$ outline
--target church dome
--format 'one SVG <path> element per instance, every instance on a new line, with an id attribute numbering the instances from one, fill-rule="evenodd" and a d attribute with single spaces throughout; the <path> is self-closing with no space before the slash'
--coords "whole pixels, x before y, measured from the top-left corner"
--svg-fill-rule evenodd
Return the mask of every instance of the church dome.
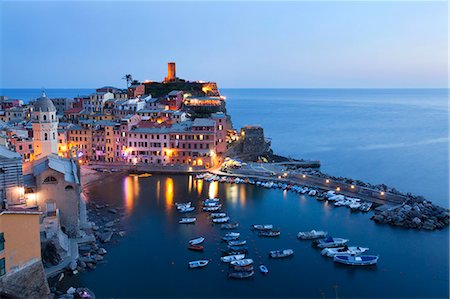
<path id="1" fill-rule="evenodd" d="M 38 98 L 34 103 L 33 108 L 34 106 L 34 111 L 41 112 L 52 112 L 56 111 L 56 109 L 52 101 L 46 96 L 45 92 L 43 92 L 41 97 Z"/>

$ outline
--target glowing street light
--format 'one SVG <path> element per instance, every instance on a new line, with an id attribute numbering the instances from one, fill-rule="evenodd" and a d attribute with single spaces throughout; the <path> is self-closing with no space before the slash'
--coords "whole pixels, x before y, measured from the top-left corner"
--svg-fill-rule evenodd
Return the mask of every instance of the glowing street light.
<path id="1" fill-rule="evenodd" d="M 329 183 L 331 181 L 328 179 L 326 179 L 326 183 Z"/>
<path id="2" fill-rule="evenodd" d="M 306 174 L 305 176 L 303 173 L 302 178 L 306 178 Z"/>
<path id="3" fill-rule="evenodd" d="M 381 191 L 380 194 L 382 196 L 386 195 L 385 194 L 385 192 Z"/>

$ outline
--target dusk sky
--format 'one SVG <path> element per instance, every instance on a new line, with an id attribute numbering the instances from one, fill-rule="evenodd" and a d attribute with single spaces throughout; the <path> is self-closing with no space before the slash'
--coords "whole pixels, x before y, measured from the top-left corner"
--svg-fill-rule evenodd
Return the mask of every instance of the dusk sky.
<path id="1" fill-rule="evenodd" d="M 177 75 L 184 79 L 217 81 L 220 87 L 297 88 L 324 87 L 447 87 L 448 61 L 447 2 L 264 2 L 130 2 L 28 2 L 2 1 L 1 6 L 1 67 L 0 88 L 87 88 L 109 85 L 124 87 L 123 75 L 130 72 L 136 80 L 162 80 L 166 74 L 168 61 L 177 62 Z"/>

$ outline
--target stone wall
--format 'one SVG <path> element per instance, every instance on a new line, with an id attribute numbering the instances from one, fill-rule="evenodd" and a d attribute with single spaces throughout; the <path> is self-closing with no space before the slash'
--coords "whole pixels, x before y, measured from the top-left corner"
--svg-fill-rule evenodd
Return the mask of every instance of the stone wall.
<path id="1" fill-rule="evenodd" d="M 258 155 L 264 153 L 267 149 L 266 143 L 265 141 L 263 128 L 259 126 L 246 126 L 241 129 L 242 147 L 242 154 L 247 155 Z"/>
<path id="2" fill-rule="evenodd" d="M 50 291 L 41 261 L 37 261 L 17 272 L 0 277 L 0 293 L 7 294 L 19 298 L 50 298 Z"/>

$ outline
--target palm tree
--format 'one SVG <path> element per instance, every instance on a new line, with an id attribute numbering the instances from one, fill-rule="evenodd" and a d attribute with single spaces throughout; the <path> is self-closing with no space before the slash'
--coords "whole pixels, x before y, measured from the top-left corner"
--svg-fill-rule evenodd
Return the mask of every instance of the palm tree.
<path id="1" fill-rule="evenodd" d="M 127 84 L 127 89 L 130 85 L 130 84 L 133 80 L 132 75 L 130 74 L 126 74 L 122 79 L 126 80 Z"/>

